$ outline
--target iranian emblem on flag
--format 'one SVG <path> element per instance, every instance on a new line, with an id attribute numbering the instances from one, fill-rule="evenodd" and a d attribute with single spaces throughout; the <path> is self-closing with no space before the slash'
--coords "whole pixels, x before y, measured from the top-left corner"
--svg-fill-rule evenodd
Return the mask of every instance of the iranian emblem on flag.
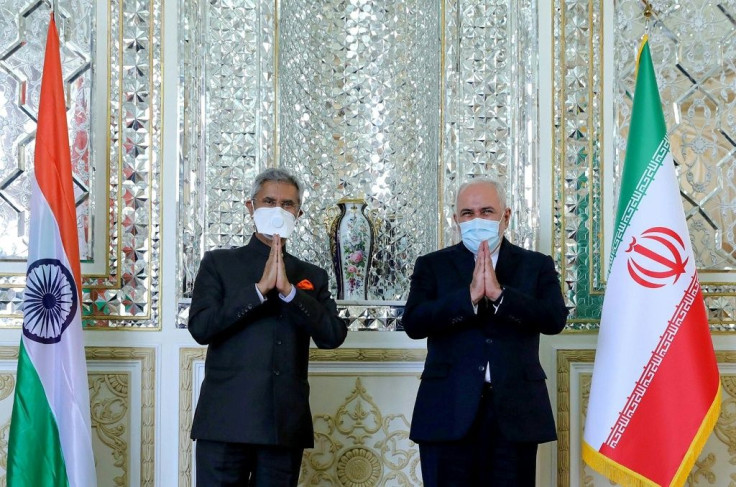
<path id="1" fill-rule="evenodd" d="M 683 258 L 685 247 L 683 239 L 672 229 L 664 227 L 652 227 L 641 234 L 638 239 L 632 236 L 632 240 L 626 252 L 630 253 L 627 263 L 629 273 L 632 279 L 644 287 L 655 288 L 662 287 L 669 283 L 676 283 L 680 276 L 686 272 L 686 267 L 689 261 L 689 257 Z"/>
<path id="2" fill-rule="evenodd" d="M 619 484 L 629 486 L 678 486 L 684 484 L 718 417 L 720 409 L 720 379 L 709 329 L 706 311 L 697 274 L 648 44 L 646 37 L 640 51 L 633 109 L 612 246 L 612 250 L 584 433 L 583 458 L 591 467 Z"/>

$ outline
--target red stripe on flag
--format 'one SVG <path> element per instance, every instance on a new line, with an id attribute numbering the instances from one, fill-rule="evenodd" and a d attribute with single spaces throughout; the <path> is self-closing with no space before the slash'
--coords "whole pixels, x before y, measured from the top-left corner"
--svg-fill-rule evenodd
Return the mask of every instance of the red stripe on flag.
<path id="1" fill-rule="evenodd" d="M 706 312 L 700 289 L 648 388 L 615 448 L 605 444 L 601 447 L 600 452 L 614 461 L 634 471 L 660 485 L 669 485 L 677 472 L 712 404 L 719 388 L 719 376 L 711 339 L 705 316 Z"/>
<path id="2" fill-rule="evenodd" d="M 59 40 L 54 18 L 52 13 L 47 38 L 37 126 L 34 163 L 36 181 L 55 217 L 60 232 L 62 243 L 76 282 L 81 299 L 81 281 L 75 200 L 73 190 L 70 150 L 61 64 Z"/>

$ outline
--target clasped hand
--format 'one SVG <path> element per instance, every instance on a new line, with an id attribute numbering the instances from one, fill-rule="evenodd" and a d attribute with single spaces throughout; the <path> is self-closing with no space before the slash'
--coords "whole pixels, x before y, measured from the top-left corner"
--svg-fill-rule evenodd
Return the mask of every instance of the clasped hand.
<path id="1" fill-rule="evenodd" d="M 283 257 L 282 243 L 279 234 L 274 234 L 272 240 L 270 252 L 260 281 L 256 284 L 263 297 L 275 287 L 281 295 L 288 296 L 292 290 L 292 285 L 288 280 L 286 275 Z"/>
<path id="2" fill-rule="evenodd" d="M 473 276 L 470 286 L 470 294 L 473 305 L 477 305 L 484 297 L 492 301 L 497 300 L 501 294 L 502 289 L 497 279 L 493 266 L 491 254 L 487 241 L 483 241 L 480 246 L 476 258 Z"/>

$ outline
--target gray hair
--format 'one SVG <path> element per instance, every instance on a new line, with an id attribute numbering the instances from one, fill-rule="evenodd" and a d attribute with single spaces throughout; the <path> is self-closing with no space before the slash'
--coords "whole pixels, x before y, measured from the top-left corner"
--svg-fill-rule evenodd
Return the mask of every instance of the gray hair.
<path id="1" fill-rule="evenodd" d="M 506 194 L 505 187 L 498 180 L 485 176 L 480 176 L 464 181 L 459 187 L 457 191 L 454 210 L 456 211 L 458 199 L 460 195 L 467 187 L 478 184 L 488 184 L 492 186 L 496 189 L 503 210 L 507 209 L 506 200 Z"/>
<path id="2" fill-rule="evenodd" d="M 257 175 L 254 181 L 251 194 L 251 200 L 253 200 L 266 182 L 278 182 L 290 184 L 297 188 L 299 197 L 298 205 L 301 205 L 303 197 L 304 187 L 297 177 L 285 169 L 277 168 L 268 168 Z"/>

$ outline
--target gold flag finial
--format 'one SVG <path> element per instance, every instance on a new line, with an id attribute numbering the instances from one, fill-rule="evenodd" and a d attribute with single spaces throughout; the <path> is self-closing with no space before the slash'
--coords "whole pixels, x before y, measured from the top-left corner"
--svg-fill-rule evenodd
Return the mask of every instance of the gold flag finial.
<path id="1" fill-rule="evenodd" d="M 644 2 L 644 7 L 643 14 L 648 21 L 652 16 L 654 12 L 651 3 L 647 0 L 642 0 L 643 4 Z"/>

